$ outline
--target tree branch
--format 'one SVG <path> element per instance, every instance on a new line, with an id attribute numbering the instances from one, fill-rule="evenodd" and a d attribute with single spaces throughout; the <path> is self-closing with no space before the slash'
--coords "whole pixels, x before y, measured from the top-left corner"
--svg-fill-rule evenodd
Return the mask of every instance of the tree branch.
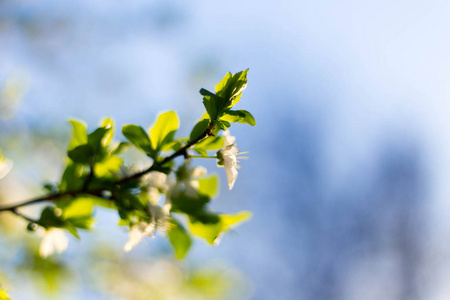
<path id="1" fill-rule="evenodd" d="M 0 206 L 0 212 L 9 211 L 30 221 L 34 221 L 17 212 L 17 208 L 34 204 L 46 201 L 52 201 L 57 200 L 65 196 L 71 196 L 75 197 L 84 194 L 92 195 L 101 197 L 101 193 L 107 189 L 92 190 L 88 190 L 89 183 L 94 175 L 93 172 L 93 168 L 91 165 L 90 173 L 81 190 L 60 192 L 46 195 L 24 201 L 20 203 L 7 206 Z M 155 162 L 148 168 L 142 171 L 114 182 L 114 185 L 118 185 L 136 180 L 147 174 L 160 168 L 160 167 L 173 160 L 177 157 L 182 155 L 187 157 L 187 152 L 192 146 L 206 138 L 213 135 L 212 132 L 215 126 L 215 122 L 211 122 L 208 127 L 203 133 L 169 156 L 165 157 L 161 162 Z"/>

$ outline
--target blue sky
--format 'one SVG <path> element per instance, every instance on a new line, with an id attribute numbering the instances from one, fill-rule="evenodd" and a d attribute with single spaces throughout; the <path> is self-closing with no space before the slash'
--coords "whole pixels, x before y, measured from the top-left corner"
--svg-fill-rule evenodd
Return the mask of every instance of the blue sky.
<path id="1" fill-rule="evenodd" d="M 427 282 L 427 288 L 420 292 L 428 299 L 444 299 L 449 292 L 442 275 L 448 268 L 449 248 L 443 236 L 448 236 L 450 148 L 449 118 L 450 78 L 449 3 L 445 1 L 226 1 L 219 2 L 201 1 L 190 3 L 182 1 L 134 1 L 125 5 L 120 1 L 39 1 L 4 1 L 0 7 L 0 82 L 15 76 L 27 80 L 28 89 L 14 123 L 28 122 L 44 127 L 65 122 L 70 117 L 85 119 L 92 127 L 103 116 L 113 116 L 119 125 L 134 122 L 148 127 L 158 111 L 176 109 L 185 124 L 191 124 L 201 115 L 203 110 L 198 92 L 200 86 L 209 89 L 227 72 L 250 68 L 248 88 L 240 105 L 254 114 L 257 120 L 256 128 L 235 127 L 232 132 L 237 136 L 240 148 L 250 152 L 250 160 L 244 162 L 233 192 L 223 191 L 216 206 L 225 210 L 247 208 L 255 212 L 253 221 L 229 238 L 217 249 L 199 248 L 193 254 L 221 257 L 240 267 L 255 283 L 255 299 L 272 299 L 277 295 L 284 295 L 283 299 L 361 299 L 359 285 L 369 288 L 365 299 L 402 299 L 401 287 L 379 279 L 369 286 L 371 272 L 378 274 L 393 274 L 392 282 L 401 277 L 395 252 L 384 239 L 368 242 L 385 247 L 371 256 L 358 252 L 352 231 L 343 235 L 341 259 L 351 267 L 330 263 L 334 248 L 342 245 L 335 241 L 328 246 L 310 236 L 315 233 L 328 237 L 336 218 L 349 218 L 345 210 L 375 218 L 373 227 L 383 228 L 384 204 L 373 200 L 383 181 L 387 186 L 392 174 L 407 178 L 414 169 L 418 176 L 417 204 L 427 225 L 419 244 L 427 243 L 431 250 L 421 249 L 422 264 L 417 269 L 418 276 Z M 328 280 L 335 288 L 332 293 L 314 291 Z M 438 265 L 428 258 L 433 251 L 439 252 L 442 263 Z M 359 253 L 353 261 L 343 257 L 352 251 Z M 389 228 L 381 232 L 395 239 L 395 233 Z M 60 171 L 56 170 L 42 174 L 50 179 Z M 307 275 L 315 265 L 321 274 Z M 314 247 L 318 242 L 322 245 L 318 255 Z"/>

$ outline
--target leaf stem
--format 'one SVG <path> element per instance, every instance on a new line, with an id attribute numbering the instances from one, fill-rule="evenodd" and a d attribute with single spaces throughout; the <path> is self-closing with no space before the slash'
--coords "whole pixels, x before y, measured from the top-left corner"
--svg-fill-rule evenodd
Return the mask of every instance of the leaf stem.
<path id="1" fill-rule="evenodd" d="M 187 156 L 190 158 L 202 158 L 213 159 L 217 159 L 217 157 L 215 156 L 208 156 L 192 155 Z"/>

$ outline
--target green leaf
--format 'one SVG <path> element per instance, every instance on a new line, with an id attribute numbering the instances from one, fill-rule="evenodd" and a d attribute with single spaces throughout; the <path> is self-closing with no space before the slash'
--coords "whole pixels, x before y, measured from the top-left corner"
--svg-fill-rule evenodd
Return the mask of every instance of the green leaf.
<path id="1" fill-rule="evenodd" d="M 224 108 L 226 101 L 220 97 L 216 95 L 211 93 L 211 95 L 204 95 L 203 99 L 203 103 L 206 110 L 211 120 L 217 120 L 218 117 L 223 108 Z"/>
<path id="2" fill-rule="evenodd" d="M 254 117 L 248 111 L 244 110 L 240 110 L 232 111 L 234 110 L 229 110 L 225 112 L 224 112 L 220 120 L 225 121 L 236 123 L 240 123 L 247 124 L 254 126 L 256 123 Z"/>
<path id="3" fill-rule="evenodd" d="M 71 160 L 76 163 L 87 164 L 92 164 L 94 161 L 94 157 L 95 153 L 92 147 L 88 144 L 84 144 L 76 147 L 68 152 L 68 155 Z"/>
<path id="4" fill-rule="evenodd" d="M 170 228 L 168 232 L 168 237 L 170 242 L 174 249 L 177 259 L 183 259 L 188 252 L 191 246 L 192 242 L 191 238 L 185 229 L 181 225 L 178 221 L 173 220 Z"/>
<path id="5" fill-rule="evenodd" d="M 206 224 L 192 218 L 190 218 L 189 227 L 191 232 L 196 235 L 200 237 L 205 239 L 209 244 L 214 245 L 218 244 L 223 234 L 231 228 L 236 226 L 245 221 L 251 217 L 251 213 L 247 211 L 243 211 L 236 214 L 230 215 L 219 215 L 219 222 L 215 223 Z"/>
<path id="6" fill-rule="evenodd" d="M 95 176 L 100 177 L 110 177 L 116 174 L 116 173 L 120 171 L 120 167 L 123 163 L 123 159 L 117 156 L 111 156 L 101 162 L 95 164 L 94 168 L 94 172 Z"/>
<path id="7" fill-rule="evenodd" d="M 62 215 L 64 219 L 68 219 L 85 217 L 89 217 L 93 214 L 94 203 L 92 198 L 86 197 L 81 197 L 74 199 L 70 199 L 65 203 L 61 203 L 62 206 L 58 206 L 62 209 Z"/>
<path id="8" fill-rule="evenodd" d="M 168 111 L 168 112 L 160 114 L 157 119 L 157 120 L 150 130 L 150 139 L 152 148 L 159 152 L 162 146 L 172 141 L 174 137 L 175 133 L 179 126 L 179 122 L 177 114 L 173 111 Z"/>
<path id="9" fill-rule="evenodd" d="M 215 90 L 217 95 L 222 98 L 226 100 L 226 107 L 230 108 L 237 104 L 238 101 L 242 92 L 245 88 L 247 84 L 247 74 L 249 69 L 242 71 L 232 75 L 231 73 L 226 74 L 224 78 L 216 85 Z"/>
<path id="10" fill-rule="evenodd" d="M 99 127 L 101 128 L 98 128 L 93 132 L 88 135 L 88 145 L 90 145 L 97 156 L 101 154 L 101 150 L 107 145 L 107 142 L 111 135 L 111 127 L 107 128 Z"/>
<path id="11" fill-rule="evenodd" d="M 233 75 L 229 72 L 228 72 L 219 83 L 215 86 L 215 90 L 216 94 L 218 94 L 223 95 L 225 90 L 226 90 L 227 84 L 228 82 L 232 76 Z"/>
<path id="12" fill-rule="evenodd" d="M 208 155 L 207 151 L 204 149 L 200 147 L 195 147 L 193 150 L 199 154 L 201 156 L 207 157 Z"/>
<path id="13" fill-rule="evenodd" d="M 47 228 L 48 227 L 62 227 L 66 224 L 62 217 L 62 212 L 54 207 L 50 206 L 47 206 L 42 212 L 39 220 L 38 223 L 43 226 Z"/>
<path id="14" fill-rule="evenodd" d="M 76 238 L 79 239 L 80 239 L 79 235 L 78 234 L 77 228 L 72 224 L 70 222 L 66 222 L 64 226 L 65 229 Z"/>
<path id="15" fill-rule="evenodd" d="M 175 139 L 177 140 L 173 140 L 173 141 L 166 144 L 161 147 L 161 151 L 169 151 L 174 150 L 172 151 L 177 151 L 183 147 L 185 143 L 184 144 L 185 139 Z"/>
<path id="16" fill-rule="evenodd" d="M 200 194 L 198 197 L 190 197 L 184 192 L 179 193 L 179 194 L 171 196 L 172 204 L 172 210 L 181 212 L 185 213 L 189 215 L 196 216 L 204 212 L 206 204 L 211 200 L 208 196 Z"/>
<path id="17" fill-rule="evenodd" d="M 209 197 L 213 197 L 217 194 L 219 181 L 217 175 L 213 175 L 205 178 L 198 179 L 199 185 L 199 193 L 203 195 L 205 195 Z"/>
<path id="18" fill-rule="evenodd" d="M 68 163 L 62 177 L 61 182 L 59 189 L 62 191 L 75 191 L 81 189 L 84 183 L 83 172 L 84 174 L 84 166 L 80 164 L 76 163 L 74 163 L 68 160 Z"/>
<path id="19" fill-rule="evenodd" d="M 121 142 L 112 147 L 113 148 L 111 154 L 114 155 L 118 155 L 123 153 L 128 150 L 128 149 L 131 145 L 130 143 L 126 142 Z"/>
<path id="20" fill-rule="evenodd" d="M 190 134 L 190 141 L 194 140 L 197 138 L 206 131 L 210 123 L 210 120 L 208 119 L 204 119 L 200 121 L 195 125 Z"/>
<path id="21" fill-rule="evenodd" d="M 201 88 L 199 92 L 202 96 L 215 96 L 215 94 L 203 88 Z"/>
<path id="22" fill-rule="evenodd" d="M 110 144 L 113 141 L 114 137 L 114 130 L 115 126 L 114 121 L 112 118 L 106 118 L 102 121 L 101 126 L 103 128 L 104 128 L 108 130 L 105 135 L 104 140 L 104 144 L 105 146 Z"/>
<path id="23" fill-rule="evenodd" d="M 7 295 L 5 291 L 6 290 L 0 289 L 0 300 L 10 300 L 10 299 Z"/>
<path id="24" fill-rule="evenodd" d="M 71 123 L 73 131 L 71 140 L 69 144 L 69 150 L 81 145 L 86 144 L 87 142 L 87 128 L 85 124 L 83 122 L 72 119 L 69 120 L 70 124 Z"/>
<path id="25" fill-rule="evenodd" d="M 218 122 L 217 120 L 218 127 L 222 130 L 227 130 L 227 127 L 228 129 L 231 125 L 228 121 L 220 120 Z"/>
<path id="26" fill-rule="evenodd" d="M 224 227 L 224 229 L 228 229 L 231 227 L 237 226 L 251 218 L 251 214 L 252 215 L 250 211 L 241 211 L 241 212 L 234 214 L 226 214 L 220 215 L 220 218 Z"/>
<path id="27" fill-rule="evenodd" d="M 205 139 L 198 143 L 194 146 L 194 150 L 202 149 L 207 150 L 216 150 L 222 148 L 224 144 L 224 140 L 223 137 L 219 136 L 213 136 Z"/>
<path id="28" fill-rule="evenodd" d="M 94 223 L 95 219 L 89 216 L 84 217 L 72 218 L 71 218 L 67 220 L 68 223 L 76 229 L 77 228 L 88 230 L 92 228 L 92 224 Z M 69 226 L 64 227 L 69 230 L 68 227 L 71 227 Z"/>
<path id="29" fill-rule="evenodd" d="M 142 151 L 152 156 L 154 152 L 151 146 L 150 138 L 149 137 L 146 131 L 141 127 L 137 125 L 130 124 L 122 127 L 122 132 L 125 137 L 135 146 Z"/>

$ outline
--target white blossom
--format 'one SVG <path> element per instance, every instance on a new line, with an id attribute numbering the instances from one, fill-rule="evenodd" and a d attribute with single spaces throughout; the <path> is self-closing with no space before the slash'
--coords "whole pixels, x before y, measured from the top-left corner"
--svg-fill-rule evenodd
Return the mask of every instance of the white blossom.
<path id="1" fill-rule="evenodd" d="M 235 143 L 235 137 L 231 136 L 228 130 L 223 133 L 224 145 L 220 151 L 221 157 L 222 162 L 223 160 L 223 166 L 226 172 L 228 184 L 229 189 L 232 189 L 237 178 L 238 173 L 237 169 L 241 167 L 238 165 L 238 161 L 237 159 L 239 154 L 239 150 Z"/>
<path id="2" fill-rule="evenodd" d="M 147 187 L 148 189 L 148 193 L 150 200 L 154 204 L 158 202 L 161 193 L 167 193 L 169 189 L 169 180 L 168 176 L 164 173 L 158 171 L 154 171 L 146 175 L 144 179 L 144 183 Z"/>
<path id="3" fill-rule="evenodd" d="M 169 185 L 170 191 L 168 197 L 172 196 L 176 196 L 184 190 L 186 196 L 193 198 L 198 198 L 198 194 L 199 184 L 198 179 L 205 176 L 207 172 L 206 168 L 199 166 L 192 168 L 190 166 L 191 160 L 187 159 L 184 163 L 178 170 L 176 183 L 175 180 L 170 181 Z"/>
<path id="4" fill-rule="evenodd" d="M 171 204 L 167 202 L 161 207 L 148 201 L 148 212 L 150 216 L 150 220 L 147 222 L 142 221 L 130 227 L 129 238 L 127 242 L 124 246 L 124 252 L 129 252 L 130 251 L 141 242 L 142 238 L 146 236 L 154 237 L 154 233 L 158 230 L 165 232 L 169 227 L 168 219 L 170 211 Z"/>
<path id="5" fill-rule="evenodd" d="M 67 249 L 68 245 L 68 239 L 63 229 L 55 228 L 47 229 L 42 239 L 39 250 L 40 256 L 44 258 L 48 257 L 56 252 L 61 253 Z"/>

